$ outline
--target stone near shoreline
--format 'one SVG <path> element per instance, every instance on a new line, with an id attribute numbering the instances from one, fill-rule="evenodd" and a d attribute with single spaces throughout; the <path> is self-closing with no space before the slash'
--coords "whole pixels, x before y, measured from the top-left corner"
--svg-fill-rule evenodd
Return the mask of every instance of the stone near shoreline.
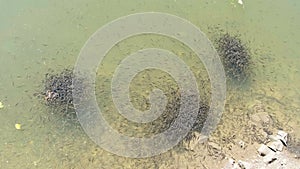
<path id="1" fill-rule="evenodd" d="M 239 160 L 238 162 L 238 166 L 242 169 L 250 169 L 251 168 L 251 164 L 247 162 Z"/>
<path id="2" fill-rule="evenodd" d="M 264 156 L 269 155 L 267 154 L 271 153 L 272 150 L 267 146 L 263 144 L 262 144 L 258 150 L 259 154 L 259 155 Z"/>
<path id="3" fill-rule="evenodd" d="M 282 142 L 279 140 L 271 142 L 270 141 L 267 145 L 267 147 L 271 149 L 276 152 L 277 151 L 282 151 L 284 146 Z"/>
<path id="4" fill-rule="evenodd" d="M 267 136 L 270 138 L 271 142 L 267 143 L 267 145 L 262 144 L 258 151 L 261 156 L 263 156 L 263 161 L 267 164 L 269 164 L 273 162 L 278 159 L 278 156 L 283 149 L 284 146 L 287 146 L 287 138 L 288 134 L 285 132 L 281 130 L 279 130 L 276 136 L 270 135 L 272 136 Z"/>
<path id="5" fill-rule="evenodd" d="M 272 151 L 265 156 L 263 158 L 264 163 L 269 164 L 275 161 L 276 160 L 277 160 L 276 152 Z"/>
<path id="6" fill-rule="evenodd" d="M 261 144 L 259 148 L 257 150 L 260 157 L 255 157 L 254 159 L 245 161 L 238 160 L 238 161 L 231 158 L 230 157 L 229 161 L 223 169 L 249 169 L 264 168 L 269 169 L 267 168 L 294 169 L 300 169 L 300 168 L 297 162 L 292 159 L 288 154 L 287 152 L 283 152 L 284 145 L 285 146 L 287 146 L 287 139 L 288 135 L 285 131 L 279 130 L 277 134 L 278 135 L 268 135 L 269 141 L 269 143 L 265 144 Z"/>
<path id="7" fill-rule="evenodd" d="M 263 155 L 263 161 L 267 164 L 269 164 L 278 159 L 277 154 L 281 152 L 283 149 L 283 147 L 287 145 L 287 133 L 281 130 L 279 130 L 276 136 L 269 136 L 269 137 L 272 141 L 270 142 L 266 145 L 262 145 L 258 150 L 259 153 L 262 157 Z"/>
<path id="8" fill-rule="evenodd" d="M 287 139 L 288 133 L 285 132 L 281 130 L 279 130 L 277 134 L 277 138 L 285 145 L 283 146 L 287 146 Z"/>

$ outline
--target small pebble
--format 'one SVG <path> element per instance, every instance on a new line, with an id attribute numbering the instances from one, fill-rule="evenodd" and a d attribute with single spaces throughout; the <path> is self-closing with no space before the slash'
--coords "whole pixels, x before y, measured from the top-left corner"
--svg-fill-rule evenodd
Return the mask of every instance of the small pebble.
<path id="1" fill-rule="evenodd" d="M 239 159 L 238 164 L 241 169 L 247 169 L 251 168 L 251 167 L 250 163 L 248 163 L 240 160 Z"/>
<path id="2" fill-rule="evenodd" d="M 19 130 L 21 129 L 21 124 L 16 123 L 15 126 L 16 129 Z"/>
<path id="3" fill-rule="evenodd" d="M 0 102 L 0 109 L 4 108 L 4 106 L 2 102 Z"/>
<path id="4" fill-rule="evenodd" d="M 235 162 L 235 160 L 231 158 L 230 157 L 229 162 L 232 166 Z"/>
<path id="5" fill-rule="evenodd" d="M 245 142 L 241 141 L 239 141 L 239 144 L 241 148 L 245 148 Z"/>
<path id="6" fill-rule="evenodd" d="M 281 166 L 283 166 L 287 165 L 287 160 L 285 159 L 284 158 L 281 162 Z"/>

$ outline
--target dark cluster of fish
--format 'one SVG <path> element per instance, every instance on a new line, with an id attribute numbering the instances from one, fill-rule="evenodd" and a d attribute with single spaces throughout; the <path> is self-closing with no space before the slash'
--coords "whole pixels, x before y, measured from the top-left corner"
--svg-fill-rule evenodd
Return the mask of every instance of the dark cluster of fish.
<path id="1" fill-rule="evenodd" d="M 73 92 L 74 88 L 73 84 L 73 80 L 75 77 L 72 69 L 64 69 L 63 71 L 56 73 L 47 73 L 45 76 L 44 84 L 44 88 L 42 92 L 41 93 L 42 98 L 43 96 L 44 101 L 51 111 L 55 112 L 55 114 L 59 114 L 66 117 L 66 119 L 73 120 L 77 121 L 77 118 L 73 103 Z M 83 80 L 85 79 L 80 79 Z"/>
<path id="2" fill-rule="evenodd" d="M 248 50 L 245 44 L 243 44 L 238 36 L 233 36 L 227 33 L 226 33 L 220 37 L 217 41 L 218 49 L 218 51 L 221 57 L 225 68 L 224 68 L 228 76 L 234 79 L 239 80 L 244 80 L 247 76 L 249 72 L 250 62 L 250 55 Z"/>
<path id="3" fill-rule="evenodd" d="M 167 112 L 167 116 L 165 116 L 164 125 L 165 123 L 163 130 L 165 130 L 171 126 L 176 119 L 179 113 L 181 105 L 181 99 L 184 99 L 181 97 L 181 93 L 186 91 L 175 91 L 171 93 L 172 95 L 169 99 L 169 103 L 166 108 Z M 198 132 L 200 133 L 207 118 L 207 117 L 209 110 L 209 105 L 203 102 L 200 102 L 198 111 L 191 110 L 187 110 L 190 112 L 182 112 L 188 114 L 192 112 L 197 113 L 194 123 L 193 124 L 191 120 L 191 129 L 190 131 L 185 138 L 186 141 L 192 140 L 194 136 L 193 134 L 194 132 Z M 190 103 L 194 103 L 194 99 L 196 98 L 196 95 L 191 95 L 185 99 L 184 102 Z M 177 126 L 175 127 L 179 127 L 181 126 Z M 185 118 L 184 121 L 186 120 Z"/>
<path id="4" fill-rule="evenodd" d="M 44 93 L 45 99 L 47 104 L 52 105 L 61 105 L 72 104 L 73 100 L 72 91 L 73 89 L 72 80 L 74 76 L 72 70 L 66 69 L 64 70 L 58 74 L 46 74 L 45 81 L 45 86 Z"/>

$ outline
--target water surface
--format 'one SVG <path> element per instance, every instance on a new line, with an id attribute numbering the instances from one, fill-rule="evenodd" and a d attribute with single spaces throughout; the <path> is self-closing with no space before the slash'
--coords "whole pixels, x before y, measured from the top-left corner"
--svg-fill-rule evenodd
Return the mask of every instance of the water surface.
<path id="1" fill-rule="evenodd" d="M 218 130 L 223 134 L 218 136 L 230 137 L 233 133 L 244 133 L 235 130 L 242 124 L 247 124 L 247 119 L 242 118 L 246 113 L 253 114 L 253 105 L 260 105 L 278 121 L 278 125 L 292 134 L 295 146 L 300 139 L 300 106 L 300 78 L 299 74 L 300 66 L 300 21 L 300 1 L 292 0 L 283 1 L 277 0 L 268 1 L 254 0 L 244 2 L 244 8 L 233 1 L 213 1 L 209 0 L 197 1 L 170 0 L 164 1 L 148 1 L 144 0 L 118 1 L 95 0 L 83 1 L 76 0 L 71 2 L 66 0 L 39 1 L 35 0 L 23 1 L 4 1 L 0 2 L 0 100 L 4 106 L 0 111 L 1 118 L 0 163 L 0 168 L 125 168 L 166 168 L 183 154 L 190 158 L 185 158 L 181 165 L 188 165 L 193 168 L 193 155 L 188 153 L 183 153 L 173 150 L 159 156 L 147 159 L 131 159 L 117 156 L 103 150 L 92 142 L 85 134 L 80 127 L 50 113 L 47 107 L 40 102 L 33 94 L 39 91 L 43 86 L 44 75 L 51 69 L 58 72 L 67 67 L 72 67 L 75 63 L 80 50 L 89 37 L 99 28 L 109 22 L 119 17 L 134 13 L 154 11 L 170 13 L 186 19 L 200 28 L 212 41 L 216 33 L 211 27 L 217 26 L 224 30 L 233 34 L 241 34 L 241 39 L 248 44 L 253 53 L 254 67 L 250 85 L 243 90 L 234 86 L 228 86 L 227 100 L 224 115 Z M 112 52 L 107 56 L 106 65 L 98 71 L 100 77 L 110 78 L 116 65 L 124 55 L 132 50 L 141 48 L 140 42 L 146 46 L 154 46 L 158 44 L 163 47 L 174 51 L 192 67 L 193 71 L 202 70 L 201 63 L 189 55 L 188 49 L 163 38 L 156 38 L 157 43 L 153 44 L 144 37 L 130 39 Z M 15 130 L 15 123 L 19 123 L 23 126 L 21 130 Z M 198 81 L 205 77 L 197 74 Z M 144 91 L 144 88 L 137 88 L 136 91 Z M 241 134 L 237 135 L 242 138 L 247 136 Z"/>

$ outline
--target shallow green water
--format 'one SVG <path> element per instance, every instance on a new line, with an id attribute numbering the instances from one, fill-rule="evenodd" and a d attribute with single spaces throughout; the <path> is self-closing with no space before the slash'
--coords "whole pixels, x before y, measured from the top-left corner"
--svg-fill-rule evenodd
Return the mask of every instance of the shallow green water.
<path id="1" fill-rule="evenodd" d="M 215 34 L 210 27 L 217 26 L 233 34 L 240 33 L 243 41 L 249 42 L 249 46 L 253 51 L 258 50 L 257 54 L 253 55 L 254 67 L 251 85 L 242 92 L 229 85 L 227 105 L 232 109 L 239 108 L 241 112 L 249 110 L 249 105 L 258 100 L 262 102 L 268 111 L 278 118 L 288 132 L 292 132 L 294 140 L 300 140 L 300 86 L 300 47 L 300 1 L 292 0 L 284 1 L 276 0 L 268 1 L 257 0 L 245 1 L 244 8 L 235 3 L 236 7 L 229 1 L 183 1 L 178 0 L 162 1 L 103 1 L 71 1 L 64 0 L 42 1 L 32 0 L 24 2 L 0 0 L 0 100 L 4 106 L 0 111 L 0 131 L 1 135 L 0 144 L 0 168 L 158 168 L 163 164 L 172 163 L 174 152 L 170 152 L 150 159 L 131 159 L 116 156 L 103 150 L 92 142 L 84 133 L 79 126 L 71 124 L 57 116 L 51 114 L 33 95 L 42 88 L 44 76 L 50 69 L 59 71 L 67 67 L 72 67 L 75 63 L 80 50 L 86 41 L 98 28 L 119 17 L 134 13 L 141 12 L 153 11 L 170 13 L 186 19 L 197 26 L 212 40 Z M 118 54 L 125 54 L 131 47 L 132 43 L 124 43 L 121 52 L 112 53 L 100 75 L 110 77 L 117 61 L 121 58 Z M 186 60 L 195 69 L 199 63 L 186 57 L 181 52 L 181 57 Z M 225 118 L 230 118 L 233 113 L 229 109 L 225 109 Z M 14 126 L 17 122 L 23 125 L 21 130 L 16 130 Z M 184 48 L 174 44 L 174 51 L 184 50 Z M 166 48 L 172 48 L 166 40 Z M 225 126 L 235 126 L 221 123 Z M 235 128 L 228 127 L 228 131 Z"/>

